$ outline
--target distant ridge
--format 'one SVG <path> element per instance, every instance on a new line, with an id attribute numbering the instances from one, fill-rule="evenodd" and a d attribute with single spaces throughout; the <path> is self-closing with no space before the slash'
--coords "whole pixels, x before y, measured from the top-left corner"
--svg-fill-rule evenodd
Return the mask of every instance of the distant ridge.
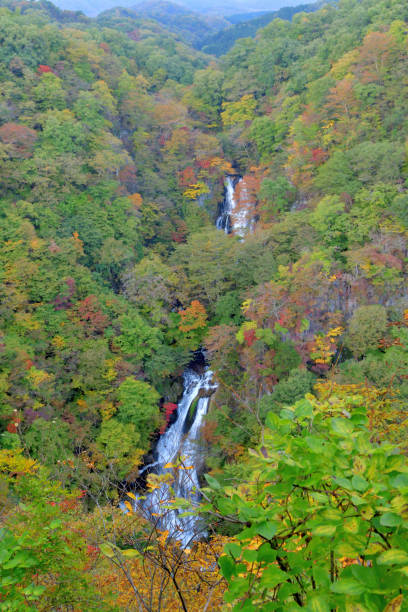
<path id="1" fill-rule="evenodd" d="M 240 20 L 240 15 L 235 15 L 226 18 L 235 25 L 233 25 L 215 35 L 211 34 L 204 38 L 196 48 L 208 54 L 220 56 L 228 52 L 239 38 L 254 37 L 259 29 L 266 26 L 273 20 L 278 18 L 290 21 L 294 15 L 300 12 L 314 12 L 326 4 L 335 2 L 335 0 L 328 1 L 320 0 L 311 4 L 304 4 L 296 6 L 287 6 L 273 12 L 262 13 L 261 15 L 255 18 L 244 21 Z"/>
<path id="2" fill-rule="evenodd" d="M 206 15 L 198 13 L 181 4 L 165 1 L 167 0 L 148 0 L 130 8 L 126 11 L 128 17 L 133 13 L 139 17 L 143 17 L 153 19 L 172 31 L 197 48 L 203 37 L 207 37 L 209 33 L 214 34 L 230 26 L 230 22 L 222 16 L 214 15 Z"/>

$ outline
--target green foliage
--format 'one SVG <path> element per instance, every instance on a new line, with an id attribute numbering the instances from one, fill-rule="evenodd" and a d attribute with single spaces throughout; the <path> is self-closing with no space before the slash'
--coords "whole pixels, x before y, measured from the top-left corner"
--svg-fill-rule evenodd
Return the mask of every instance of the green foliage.
<path id="1" fill-rule="evenodd" d="M 355 311 L 351 319 L 346 337 L 345 342 L 355 356 L 359 357 L 362 355 L 366 355 L 368 351 L 377 348 L 381 339 L 385 333 L 387 325 L 387 316 L 385 308 L 379 305 L 372 305 L 368 306 L 362 306 Z"/>
<path id="2" fill-rule="evenodd" d="M 219 384 L 203 432 L 208 466 L 218 469 L 212 476 L 223 533 L 250 529 L 230 544 L 220 564 L 230 583 L 228 598 L 243 609 L 297 609 L 299 597 L 308 609 L 383 610 L 404 587 L 404 547 L 405 489 L 398 490 L 406 465 L 386 440 L 405 442 L 405 406 L 408 390 L 406 287 L 407 283 L 407 37 L 408 7 L 399 0 L 345 0 L 287 19 L 276 19 L 253 38 L 241 39 L 220 62 L 193 51 L 160 25 L 120 8 L 93 19 L 60 11 L 44 0 L 34 3 L 4 0 L 0 15 L 0 441 L 2 460 L 14 464 L 0 484 L 5 547 L 16 564 L 17 583 L 6 566 L 6 596 L 17 611 L 23 600 L 34 609 L 104 609 L 87 578 L 98 574 L 80 536 L 77 483 L 89 490 L 87 508 L 117 498 L 118 481 L 134 482 L 143 456 L 163 423 L 159 406 L 180 398 L 182 371 L 202 345 Z M 248 206 L 252 222 L 244 241 L 215 229 L 226 174 L 244 176 L 235 194 L 237 215 Z M 316 376 L 334 387 L 337 380 L 349 386 L 351 398 L 300 401 L 312 387 Z M 382 397 L 383 412 L 357 398 L 356 382 Z M 280 418 L 271 413 L 259 453 L 242 463 L 246 447 L 258 444 L 268 411 L 275 413 L 284 408 Z M 20 475 L 33 466 L 17 449 L 21 447 L 48 470 L 23 479 Z M 369 428 L 361 406 L 370 406 Z M 291 17 L 297 10 L 288 8 L 280 17 Z M 56 483 L 60 478 L 71 490 L 63 491 Z M 248 563 L 262 564 L 252 575 Z M 238 521 L 226 528 L 229 514 Z M 35 578 L 33 558 L 41 573 Z"/>
<path id="3" fill-rule="evenodd" d="M 338 398 L 320 403 L 310 396 L 283 410 L 280 417 L 270 412 L 261 447 L 251 453 L 251 474 L 248 481 L 235 486 L 222 486 L 213 478 L 207 480 L 214 496 L 213 512 L 241 523 L 242 529 L 225 549 L 224 556 L 219 559 L 220 568 L 229 585 L 225 598 L 236 609 L 294 610 L 301 606 L 313 609 L 351 609 L 382 610 L 401 594 L 407 595 L 404 576 L 408 555 L 403 534 L 407 523 L 405 508 L 406 501 L 407 469 L 405 457 L 391 444 L 373 443 L 366 408 L 359 397 L 350 397 L 347 414 Z"/>
<path id="4" fill-rule="evenodd" d="M 117 475 L 120 478 L 127 476 L 136 463 L 139 458 L 138 450 L 141 443 L 141 436 L 134 423 L 130 422 L 123 423 L 114 418 L 112 418 L 102 423 L 100 433 L 97 438 L 97 442 L 102 451 L 104 456 L 109 463 L 115 464 Z"/>
<path id="5" fill-rule="evenodd" d="M 39 460 L 42 464 L 51 466 L 55 465 L 57 461 L 69 458 L 71 454 L 70 450 L 72 447 L 72 441 L 68 424 L 58 419 L 54 419 L 47 421 L 42 418 L 37 418 L 29 428 L 24 437 L 27 446 L 32 456 Z"/>
<path id="6" fill-rule="evenodd" d="M 279 177 L 275 180 L 267 178 L 263 180 L 259 193 L 260 199 L 264 201 L 262 208 L 265 212 L 268 218 L 274 215 L 287 211 L 293 202 L 296 190 L 285 177 Z"/>
<path id="7" fill-rule="evenodd" d="M 256 117 L 252 123 L 249 134 L 251 139 L 255 142 L 260 159 L 265 160 L 269 159 L 276 147 L 276 127 L 273 121 L 267 116 L 259 116 L 261 117 Z M 263 198 L 267 197 L 267 192 L 260 196 Z M 266 185 L 263 189 L 267 189 Z"/>
<path id="8" fill-rule="evenodd" d="M 274 387 L 273 392 L 269 395 L 264 395 L 260 401 L 260 409 L 264 419 L 267 413 L 272 410 L 278 413 L 285 406 L 290 406 L 312 391 L 312 387 L 315 380 L 314 374 L 305 369 L 295 369 L 290 372 L 288 377 L 281 380 Z"/>
<path id="9" fill-rule="evenodd" d="M 161 335 L 159 330 L 148 325 L 141 316 L 136 313 L 133 313 L 128 315 L 124 315 L 121 319 L 121 335 L 117 337 L 116 341 L 125 354 L 135 357 L 138 361 L 142 361 L 158 350 L 160 346 Z"/>
<path id="10" fill-rule="evenodd" d="M 118 390 L 118 396 L 119 404 L 117 416 L 118 420 L 124 425 L 133 424 L 140 438 L 140 443 L 143 448 L 147 450 L 149 442 L 150 436 L 160 423 L 160 416 L 158 404 L 159 395 L 155 389 L 145 382 L 128 377 L 120 386 Z"/>
<path id="11" fill-rule="evenodd" d="M 0 454 L 2 507 L 5 503 L 4 492 L 17 503 L 12 511 L 3 522 L 0 532 L 0 573 L 1 577 L 0 594 L 3 610 L 16 612 L 23 609 L 36 610 L 43 608 L 63 608 L 68 606 L 85 605 L 88 610 L 108 610 L 92 583 L 91 578 L 84 570 L 87 561 L 85 541 L 70 523 L 76 514 L 79 492 L 69 493 L 58 484 L 51 481 L 47 472 L 43 469 L 38 471 L 17 453 L 5 455 L 3 450 Z M 20 468 L 18 478 L 14 471 L 16 467 Z"/>

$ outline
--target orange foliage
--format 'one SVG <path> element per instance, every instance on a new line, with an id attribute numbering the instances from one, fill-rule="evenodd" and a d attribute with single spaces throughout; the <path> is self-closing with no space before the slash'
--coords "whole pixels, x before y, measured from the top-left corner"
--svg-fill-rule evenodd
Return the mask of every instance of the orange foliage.
<path id="1" fill-rule="evenodd" d="M 27 158 L 31 157 L 33 146 L 37 139 L 37 135 L 36 131 L 23 125 L 21 125 L 14 123 L 6 123 L 0 127 L 0 139 L 4 144 L 8 145 L 8 152 L 11 156 Z"/>
<path id="2" fill-rule="evenodd" d="M 124 610 L 136 610 L 138 599 L 130 581 L 136 586 L 140 596 L 150 609 L 159 612 L 182 612 L 183 608 L 180 597 L 182 597 L 187 610 L 192 612 L 206 609 L 214 612 L 223 610 L 223 594 L 225 590 L 225 584 L 218 570 L 217 560 L 221 554 L 225 539 L 220 537 L 212 539 L 209 544 L 200 542 L 193 545 L 192 549 L 182 552 L 177 544 L 168 545 L 165 531 L 162 540 L 158 539 L 158 548 L 154 555 L 126 560 L 126 574 L 119 568 L 110 565 L 106 573 L 98 573 L 96 580 L 97 586 L 104 592 L 115 591 L 114 603 Z M 176 586 L 170 577 L 171 573 L 175 573 Z"/>
<path id="3" fill-rule="evenodd" d="M 186 168 L 179 172 L 179 186 L 182 187 L 187 187 L 192 184 L 196 183 L 196 178 L 194 170 L 192 166 L 187 166 Z"/>
<path id="4" fill-rule="evenodd" d="M 183 332 L 188 332 L 197 329 L 205 327 L 207 318 L 207 314 L 204 306 L 197 300 L 193 300 L 190 306 L 185 310 L 179 311 L 181 319 L 179 326 L 179 330 Z"/>
<path id="5" fill-rule="evenodd" d="M 346 77 L 337 83 L 335 87 L 331 89 L 328 99 L 327 106 L 335 111 L 335 117 L 343 118 L 345 114 L 348 119 L 355 109 L 357 102 L 354 93 L 353 80 L 347 75 Z"/>
<path id="6" fill-rule="evenodd" d="M 142 196 L 139 193 L 135 193 L 128 196 L 128 197 L 134 209 L 139 210 L 143 202 Z"/>

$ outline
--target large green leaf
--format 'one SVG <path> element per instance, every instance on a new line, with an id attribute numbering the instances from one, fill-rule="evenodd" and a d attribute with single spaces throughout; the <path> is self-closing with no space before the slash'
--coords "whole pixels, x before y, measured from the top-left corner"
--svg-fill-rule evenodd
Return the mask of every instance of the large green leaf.
<path id="1" fill-rule="evenodd" d="M 391 549 L 382 553 L 378 558 L 377 563 L 381 565 L 392 565 L 396 564 L 399 565 L 403 565 L 408 563 L 408 553 L 403 550 L 399 549 Z"/>
<path id="2" fill-rule="evenodd" d="M 391 512 L 387 512 L 380 517 L 380 524 L 384 526 L 391 527 L 395 527 L 400 525 L 404 522 L 403 521 L 402 517 L 401 517 L 396 514 Z"/>
<path id="3" fill-rule="evenodd" d="M 356 580 L 352 578 L 343 578 L 331 585 L 331 591 L 335 593 L 350 595 L 354 595 L 357 596 L 363 594 L 365 590 L 364 586 Z"/>
<path id="4" fill-rule="evenodd" d="M 260 535 L 268 540 L 272 539 L 274 535 L 275 535 L 277 530 L 277 526 L 276 523 L 270 522 L 266 522 L 266 521 L 256 526 L 257 533 L 261 534 Z"/>

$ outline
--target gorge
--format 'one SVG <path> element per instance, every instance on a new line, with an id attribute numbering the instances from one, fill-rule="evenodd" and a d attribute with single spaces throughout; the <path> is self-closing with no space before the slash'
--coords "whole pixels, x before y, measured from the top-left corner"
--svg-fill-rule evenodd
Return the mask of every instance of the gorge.
<path id="1" fill-rule="evenodd" d="M 203 535 L 199 527 L 199 518 L 191 514 L 187 516 L 180 510 L 170 509 L 168 505 L 171 499 L 182 498 L 193 506 L 199 499 L 199 477 L 206 460 L 199 443 L 201 426 L 208 411 L 212 394 L 217 390 L 217 384 L 213 379 L 214 375 L 206 363 L 205 354 L 201 351 L 198 357 L 183 373 L 183 395 L 178 404 L 176 419 L 160 437 L 154 451 L 155 461 L 142 469 L 140 473 L 148 471 L 160 476 L 167 474 L 169 478 L 148 494 L 141 504 L 139 500 L 135 503 L 162 529 L 168 531 L 170 537 L 178 539 L 184 547 L 188 547 L 194 539 Z M 237 208 L 236 187 L 243 181 L 242 177 L 235 175 L 227 175 L 224 182 L 225 188 L 223 201 L 219 208 L 219 215 L 216 221 L 216 228 L 228 234 L 234 234 L 242 240 L 250 226 L 249 221 L 252 206 L 247 197 L 244 206 Z"/>

